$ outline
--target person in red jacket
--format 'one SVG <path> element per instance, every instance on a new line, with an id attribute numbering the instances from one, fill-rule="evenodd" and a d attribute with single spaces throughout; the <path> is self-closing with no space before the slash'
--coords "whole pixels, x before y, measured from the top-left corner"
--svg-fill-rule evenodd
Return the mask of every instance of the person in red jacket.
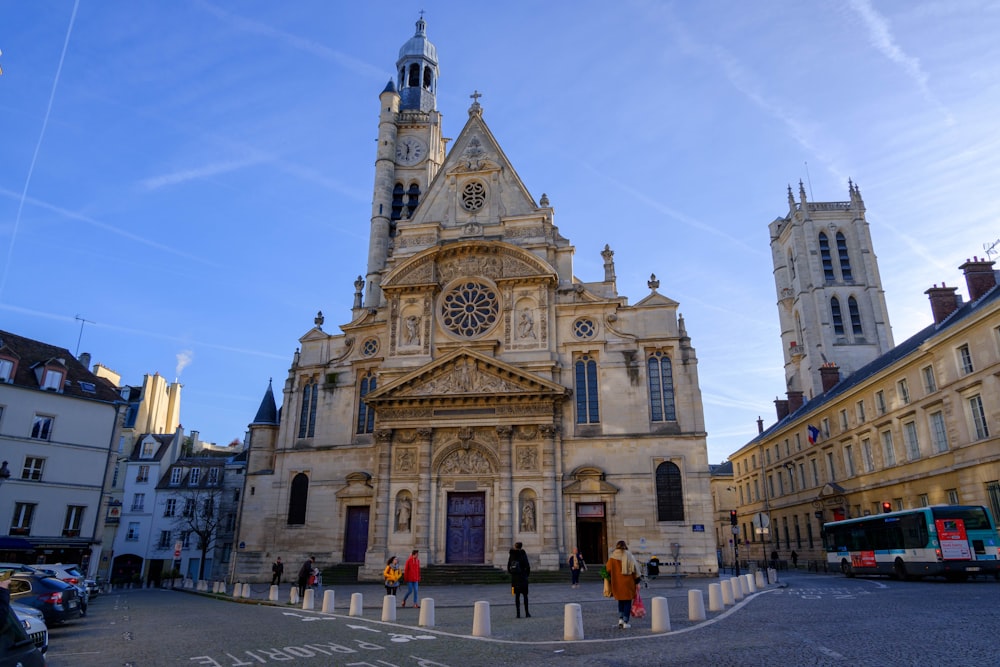
<path id="1" fill-rule="evenodd" d="M 403 598 L 401 606 L 405 607 L 408 599 L 412 592 L 414 600 L 413 606 L 419 609 L 419 593 L 418 591 L 420 579 L 420 563 L 418 555 L 418 550 L 414 549 L 404 565 L 403 579 L 407 584 L 407 591 Z"/>

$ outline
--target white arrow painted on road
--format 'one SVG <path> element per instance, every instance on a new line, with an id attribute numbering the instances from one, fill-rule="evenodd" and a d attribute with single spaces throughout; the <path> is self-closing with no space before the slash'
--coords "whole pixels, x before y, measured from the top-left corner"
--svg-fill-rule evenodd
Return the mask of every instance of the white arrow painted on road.
<path id="1" fill-rule="evenodd" d="M 347 627 L 354 629 L 359 629 L 381 634 L 380 630 L 375 629 L 365 626 L 359 626 L 355 625 L 347 624 Z"/>

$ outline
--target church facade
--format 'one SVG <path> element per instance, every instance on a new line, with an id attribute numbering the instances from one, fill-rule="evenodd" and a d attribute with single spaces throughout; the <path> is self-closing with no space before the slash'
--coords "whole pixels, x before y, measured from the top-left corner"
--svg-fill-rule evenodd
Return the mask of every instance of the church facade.
<path id="1" fill-rule="evenodd" d="M 313 554 L 322 566 L 357 562 L 361 579 L 378 579 L 388 557 L 419 549 L 423 564 L 505 565 L 511 544 L 522 541 L 535 569 L 558 569 L 576 545 L 590 563 L 603 563 L 616 540 L 625 539 L 640 560 L 656 554 L 662 562 L 680 561 L 680 572 L 709 575 L 718 572 L 704 419 L 695 352 L 676 301 L 660 293 L 655 275 L 648 280 L 649 293 L 633 304 L 617 291 L 613 250 L 603 248 L 603 275 L 588 283 L 573 272 L 574 248 L 554 224 L 554 210 L 545 194 L 535 201 L 485 122 L 476 93 L 464 128 L 452 142 L 442 137 L 442 115 L 437 111 L 438 59 L 422 18 L 413 37 L 400 48 L 396 76 L 381 93 L 367 272 L 356 281 L 354 303 L 339 332 L 327 333 L 322 313 L 301 339 L 284 384 L 280 424 L 269 393 L 250 430 L 250 455 L 233 576 L 243 580 L 268 579 L 270 562 L 277 556 L 290 563 Z"/>

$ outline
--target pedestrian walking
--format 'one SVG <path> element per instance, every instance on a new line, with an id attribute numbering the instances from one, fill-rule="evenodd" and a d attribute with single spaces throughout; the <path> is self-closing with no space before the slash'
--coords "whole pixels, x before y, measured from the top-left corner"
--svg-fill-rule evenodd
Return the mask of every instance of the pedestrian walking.
<path id="1" fill-rule="evenodd" d="M 315 568 L 315 557 L 310 556 L 303 564 L 297 574 L 297 585 L 300 598 L 303 597 L 306 587 L 310 585 L 310 579 L 314 576 L 313 571 Z"/>
<path id="2" fill-rule="evenodd" d="M 395 596 L 398 589 L 400 580 L 403 575 L 403 571 L 399 568 L 398 557 L 392 556 L 388 561 L 383 573 L 384 579 L 384 584 L 386 591 L 386 595 L 390 595 Z"/>
<path id="3" fill-rule="evenodd" d="M 793 569 L 797 569 L 798 553 L 794 550 L 792 550 L 790 554 L 790 558 L 792 562 L 793 568 Z"/>
<path id="4" fill-rule="evenodd" d="M 512 590 L 515 599 L 516 617 L 521 618 L 521 598 L 523 597 L 525 617 L 530 618 L 528 593 L 529 587 L 530 563 L 526 553 L 523 549 L 521 542 L 517 542 L 509 552 L 509 557 L 507 567 L 508 572 L 511 576 Z"/>
<path id="5" fill-rule="evenodd" d="M 407 585 L 407 591 L 402 601 L 401 607 L 405 607 L 408 599 L 411 594 L 413 595 L 413 606 L 419 609 L 419 584 L 421 577 L 420 563 L 417 549 L 413 549 L 404 566 L 403 578 Z"/>
<path id="6" fill-rule="evenodd" d="M 639 564 L 629 551 L 625 541 L 620 539 L 605 566 L 609 576 L 612 595 L 618 604 L 618 627 L 622 629 L 629 629 L 632 605 L 637 593 L 637 584 L 640 578 Z"/>
<path id="7" fill-rule="evenodd" d="M 280 557 L 277 557 L 275 561 L 272 564 L 272 578 L 271 585 L 280 585 L 284 569 L 284 566 Z"/>
<path id="8" fill-rule="evenodd" d="M 573 552 L 570 556 L 568 562 L 571 573 L 571 585 L 574 589 L 579 587 L 579 580 L 581 572 L 587 569 L 582 555 L 577 547 L 573 547 Z"/>

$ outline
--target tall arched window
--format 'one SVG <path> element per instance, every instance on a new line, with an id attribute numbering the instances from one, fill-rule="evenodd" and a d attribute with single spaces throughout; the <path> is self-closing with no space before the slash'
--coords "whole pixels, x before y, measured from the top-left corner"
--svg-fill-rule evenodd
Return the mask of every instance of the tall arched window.
<path id="1" fill-rule="evenodd" d="M 855 336 L 859 336 L 863 335 L 863 331 L 858 304 L 855 298 L 852 295 L 848 300 L 849 315 L 852 327 L 852 331 Z"/>
<path id="2" fill-rule="evenodd" d="M 791 248 L 788 251 L 788 263 L 790 274 L 790 279 L 794 280 L 795 276 L 795 269 L 794 258 Z"/>
<path id="3" fill-rule="evenodd" d="M 583 355 L 576 360 L 575 365 L 576 424 L 594 424 L 599 423 L 599 405 L 596 360 L 589 355 Z"/>
<path id="4" fill-rule="evenodd" d="M 358 401 L 358 412 L 356 428 L 356 433 L 360 434 L 365 433 L 372 433 L 374 424 L 374 409 L 365 402 L 365 396 L 376 389 L 377 379 L 370 370 L 366 375 L 362 377 L 359 384 Z"/>
<path id="5" fill-rule="evenodd" d="M 318 387 L 315 379 L 309 379 L 303 387 L 302 394 L 302 402 L 300 412 L 300 420 L 298 438 L 313 437 L 315 432 L 316 415 L 318 396 Z"/>
<path id="6" fill-rule="evenodd" d="M 794 315 L 797 339 L 796 343 L 800 346 L 805 346 L 804 334 L 801 322 L 801 318 L 798 312 L 795 312 L 795 317 Z"/>
<path id="7" fill-rule="evenodd" d="M 407 191 L 407 219 L 412 218 L 413 213 L 419 202 L 420 192 L 419 187 L 417 183 L 412 183 Z"/>
<path id="8" fill-rule="evenodd" d="M 647 361 L 651 421 L 657 422 L 664 421 L 676 421 L 674 394 L 672 379 L 672 367 L 670 358 L 661 351 L 656 351 L 651 354 Z"/>
<path id="9" fill-rule="evenodd" d="M 306 510 L 307 506 L 309 481 L 307 475 L 303 473 L 297 473 L 292 480 L 290 491 L 287 523 L 290 525 L 301 525 L 305 524 Z"/>
<path id="10" fill-rule="evenodd" d="M 835 335 L 844 335 L 845 331 L 843 322 L 841 306 L 837 297 L 832 297 L 830 301 L 831 317 Z"/>
<path id="11" fill-rule="evenodd" d="M 420 87 L 420 66 L 415 63 L 410 65 L 409 74 L 407 85 L 410 87 Z"/>
<path id="12" fill-rule="evenodd" d="M 820 232 L 818 237 L 821 260 L 825 279 L 828 282 L 833 282 L 835 278 L 831 253 L 828 237 L 824 232 Z"/>
<path id="13" fill-rule="evenodd" d="M 680 468 L 672 462 L 664 462 L 657 466 L 655 474 L 657 507 L 657 521 L 684 521 L 683 491 Z"/>
<path id="14" fill-rule="evenodd" d="M 852 273 L 846 240 L 842 232 L 838 232 L 836 235 L 837 252 L 839 258 L 842 280 L 850 282 L 853 281 Z"/>

